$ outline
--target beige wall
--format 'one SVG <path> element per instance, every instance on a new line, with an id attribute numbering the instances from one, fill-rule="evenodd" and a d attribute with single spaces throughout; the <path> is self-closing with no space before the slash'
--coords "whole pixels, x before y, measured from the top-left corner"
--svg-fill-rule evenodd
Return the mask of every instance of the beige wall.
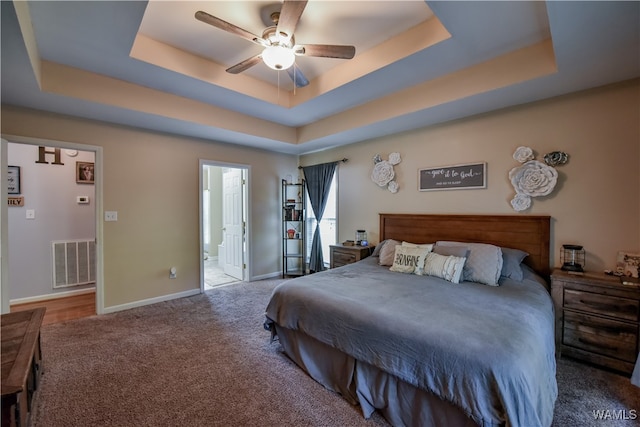
<path id="1" fill-rule="evenodd" d="M 2 134 L 70 142 L 103 147 L 103 210 L 118 211 L 118 222 L 104 222 L 104 309 L 196 289 L 200 286 L 199 269 L 200 258 L 199 237 L 199 159 L 250 166 L 250 248 L 251 266 L 250 277 L 257 278 L 278 274 L 280 267 L 280 245 L 280 179 L 287 174 L 297 174 L 297 157 L 230 145 L 172 136 L 6 106 L 2 110 Z M 169 269 L 172 265 L 177 267 L 178 279 L 169 280 Z"/>
<path id="2" fill-rule="evenodd" d="M 365 228 L 372 243 L 378 242 L 378 212 L 395 212 L 516 214 L 508 204 L 514 193 L 506 174 L 518 163 L 511 156 L 516 146 L 527 145 L 534 149 L 539 158 L 549 151 L 560 150 L 570 154 L 570 163 L 558 168 L 560 180 L 552 196 L 534 200 L 532 208 L 523 214 L 547 214 L 552 216 L 552 263 L 557 265 L 561 243 L 583 244 L 587 252 L 587 268 L 594 271 L 613 267 L 617 250 L 640 251 L 640 81 L 624 83 L 369 141 L 302 157 L 302 165 L 348 158 L 349 162 L 339 166 L 339 240 L 352 239 L 356 229 Z M 288 174 L 297 175 L 297 157 L 230 145 L 160 134 L 13 107 L 2 106 L 2 134 L 100 146 L 103 151 L 104 210 L 118 210 L 119 222 L 104 222 L 104 307 L 110 308 L 199 288 L 199 263 L 198 180 L 199 158 L 250 166 L 250 254 L 252 265 L 249 277 L 258 278 L 276 274 L 280 270 L 279 207 L 280 179 Z M 418 168 L 477 162 L 487 161 L 488 189 L 421 192 L 417 190 Z M 401 152 L 403 160 L 396 168 L 400 190 L 396 195 L 370 182 L 373 156 L 378 153 L 385 159 L 393 151 Z M 179 277 L 173 281 L 168 278 L 168 268 L 176 265 Z"/>
<path id="3" fill-rule="evenodd" d="M 538 214 L 552 216 L 552 263 L 558 267 L 560 246 L 564 243 L 584 244 L 587 255 L 587 269 L 597 271 L 614 267 L 617 250 L 640 252 L 640 82 L 635 80 L 461 120 L 303 156 L 300 164 L 305 165 L 348 158 L 348 163 L 339 165 L 339 241 L 352 239 L 356 229 L 367 228 L 369 240 L 374 243 L 378 242 L 378 212 L 419 213 Z M 522 213 L 513 212 L 509 202 L 515 193 L 508 179 L 508 171 L 519 164 L 512 157 L 514 150 L 521 145 L 532 147 L 539 161 L 548 152 L 558 150 L 567 152 L 570 156 L 569 163 L 558 168 L 559 180 L 555 190 L 550 196 L 534 199 L 531 209 Z M 487 161 L 487 189 L 421 192 L 417 190 L 418 168 Z M 374 155 L 379 153 L 384 160 L 393 151 L 401 153 L 402 161 L 395 169 L 400 191 L 394 194 L 375 185 L 370 179 Z"/>

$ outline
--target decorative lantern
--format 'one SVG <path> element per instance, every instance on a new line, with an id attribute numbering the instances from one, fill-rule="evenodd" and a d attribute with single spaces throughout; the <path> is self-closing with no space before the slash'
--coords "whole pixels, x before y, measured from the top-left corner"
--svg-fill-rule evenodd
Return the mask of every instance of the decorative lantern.
<path id="1" fill-rule="evenodd" d="M 561 261 L 562 265 L 561 269 L 565 271 L 572 272 L 584 272 L 585 258 L 585 252 L 583 246 L 577 245 L 566 244 L 562 246 L 560 262 Z"/>
<path id="2" fill-rule="evenodd" d="M 356 245 L 358 245 L 367 246 L 368 242 L 367 241 L 367 235 L 365 230 L 357 230 L 355 236 L 355 241 Z"/>

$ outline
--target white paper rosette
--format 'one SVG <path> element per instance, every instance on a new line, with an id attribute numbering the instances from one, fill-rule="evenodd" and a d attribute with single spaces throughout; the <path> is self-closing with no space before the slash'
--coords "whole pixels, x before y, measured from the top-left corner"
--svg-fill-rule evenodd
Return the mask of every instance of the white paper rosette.
<path id="1" fill-rule="evenodd" d="M 546 196 L 552 192 L 557 182 L 558 173 L 555 169 L 535 160 L 530 160 L 522 165 L 512 169 L 509 173 L 510 180 L 517 194 L 523 194 L 532 197 Z"/>
<path id="2" fill-rule="evenodd" d="M 385 186 L 394 178 L 395 174 L 392 164 L 385 160 L 383 160 L 377 163 L 376 163 L 372 172 L 371 177 L 372 181 L 381 187 Z"/>
<path id="3" fill-rule="evenodd" d="M 400 153 L 396 152 L 394 152 L 389 155 L 389 163 L 393 164 L 391 165 L 396 165 L 400 163 L 401 162 L 401 158 Z"/>
<path id="4" fill-rule="evenodd" d="M 513 158 L 517 161 L 521 163 L 524 163 L 528 161 L 533 159 L 534 157 L 532 149 L 529 147 L 523 146 L 519 146 L 516 150 L 513 155 Z"/>
<path id="5" fill-rule="evenodd" d="M 529 208 L 531 204 L 531 198 L 528 196 L 524 194 L 516 194 L 516 196 L 512 199 L 510 203 L 514 210 L 518 212 L 523 211 Z"/>
<path id="6" fill-rule="evenodd" d="M 398 191 L 399 187 L 396 181 L 393 180 L 388 183 L 388 189 L 391 193 L 395 193 Z"/>

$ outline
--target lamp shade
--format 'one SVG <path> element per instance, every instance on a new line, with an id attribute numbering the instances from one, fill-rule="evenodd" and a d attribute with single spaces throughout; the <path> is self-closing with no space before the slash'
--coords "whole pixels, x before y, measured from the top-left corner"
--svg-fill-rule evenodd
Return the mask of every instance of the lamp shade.
<path id="1" fill-rule="evenodd" d="M 276 45 L 265 48 L 262 54 L 262 59 L 267 66 L 275 70 L 284 70 L 289 68 L 295 63 L 295 55 L 292 49 L 287 48 L 279 45 Z"/>
<path id="2" fill-rule="evenodd" d="M 585 260 L 585 252 L 583 247 L 579 245 L 563 244 L 561 251 L 561 261 L 562 265 L 561 269 L 566 271 L 573 272 L 584 272 Z"/>

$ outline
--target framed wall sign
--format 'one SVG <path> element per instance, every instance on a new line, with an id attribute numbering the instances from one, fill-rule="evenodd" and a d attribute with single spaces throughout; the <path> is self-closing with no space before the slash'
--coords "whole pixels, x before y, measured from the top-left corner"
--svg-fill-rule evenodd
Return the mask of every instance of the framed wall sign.
<path id="1" fill-rule="evenodd" d="M 479 163 L 445 166 L 431 168 L 419 169 L 418 184 L 419 182 L 419 191 L 429 191 L 455 189 L 469 189 L 486 188 L 486 162 Z"/>
<path id="2" fill-rule="evenodd" d="M 8 194 L 21 194 L 21 189 L 20 182 L 21 184 L 20 167 L 18 166 L 8 166 L 8 173 L 7 177 L 8 181 L 7 180 L 8 186 Z"/>

